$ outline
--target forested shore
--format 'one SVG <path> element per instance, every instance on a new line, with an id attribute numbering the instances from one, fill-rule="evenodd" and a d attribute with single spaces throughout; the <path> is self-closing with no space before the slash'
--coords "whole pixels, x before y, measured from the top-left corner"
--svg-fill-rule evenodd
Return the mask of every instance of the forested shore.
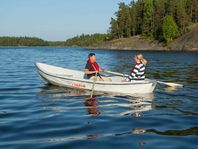
<path id="1" fill-rule="evenodd" d="M 48 42 L 43 40 L 43 39 L 38 38 L 34 37 L 0 37 L 0 46 L 48 46 Z"/>
<path id="2" fill-rule="evenodd" d="M 135 49 L 170 50 L 193 50 L 198 49 L 198 45 L 196 44 L 198 41 L 198 37 L 196 36 L 198 25 L 198 0 L 136 0 L 138 1 L 133 1 L 129 4 L 119 3 L 119 7 L 117 12 L 115 12 L 115 16 L 111 18 L 110 27 L 107 34 L 103 35 L 103 43 L 100 39 L 100 45 L 95 42 L 87 42 L 87 37 L 93 37 L 92 41 L 96 37 L 92 35 L 83 35 L 84 39 L 79 36 L 72 38 L 66 41 L 67 46 L 87 46 L 87 48 L 107 49 L 126 49 L 131 50 Z M 178 41 L 182 42 L 183 47 L 179 45 Z M 190 39 L 188 40 L 184 37 L 186 36 Z"/>
<path id="3" fill-rule="evenodd" d="M 128 5 L 124 3 L 119 3 L 119 10 L 115 13 L 115 17 L 112 17 L 111 20 L 110 34 L 112 39 L 127 38 L 137 35 L 142 35 L 150 37 L 160 41 L 165 41 L 163 42 L 169 43 L 173 40 L 181 36 L 189 31 L 189 26 L 193 24 L 198 22 L 198 0 L 136 0 L 138 1 L 133 1 Z"/>
<path id="4" fill-rule="evenodd" d="M 84 47 L 102 49 L 108 48 L 109 49 L 131 49 L 129 50 L 138 49 L 151 49 L 155 50 L 159 49 L 176 50 L 178 47 L 178 50 L 185 50 L 183 49 L 193 50 L 198 49 L 198 36 L 197 38 L 198 30 L 198 0 L 137 0 L 130 3 L 131 4 L 126 4 L 122 2 L 118 4 L 118 10 L 115 14 L 110 21 L 110 27 L 106 33 L 102 34 L 97 33 L 90 35 L 83 34 L 66 40 L 66 41 L 49 42 L 39 38 L 29 37 L 0 37 L 0 46 L 55 46 L 78 47 Z M 182 42 L 181 46 L 178 42 Z"/>

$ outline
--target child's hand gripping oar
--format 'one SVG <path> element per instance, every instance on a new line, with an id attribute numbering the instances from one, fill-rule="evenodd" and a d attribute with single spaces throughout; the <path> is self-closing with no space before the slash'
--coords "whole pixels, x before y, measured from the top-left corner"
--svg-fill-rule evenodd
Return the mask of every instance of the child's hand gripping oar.
<path id="1" fill-rule="evenodd" d="M 183 84 L 174 83 L 168 82 L 156 81 L 160 84 L 162 84 L 172 87 L 183 87 Z M 128 77 L 129 75 L 124 74 L 116 72 L 108 71 L 107 72 L 107 73 L 116 75 L 121 76 Z"/>

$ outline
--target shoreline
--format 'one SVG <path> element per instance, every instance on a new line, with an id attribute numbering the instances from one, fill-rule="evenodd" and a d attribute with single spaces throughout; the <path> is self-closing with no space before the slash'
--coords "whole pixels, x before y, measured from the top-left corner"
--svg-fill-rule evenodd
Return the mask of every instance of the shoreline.
<path id="1" fill-rule="evenodd" d="M 156 51 L 173 52 L 171 51 L 180 52 L 198 52 L 198 26 L 191 28 L 191 31 L 188 32 L 182 36 L 178 38 L 173 40 L 169 45 L 165 44 L 167 43 L 161 42 L 152 38 L 147 37 L 139 35 L 128 38 L 112 39 L 114 40 L 103 41 L 102 43 L 89 45 L 87 46 L 81 46 L 73 45 L 69 46 L 59 45 L 55 45 L 29 46 L 0 46 L 0 48 L 83 48 L 89 50 L 108 50 L 135 51 Z"/>
<path id="2" fill-rule="evenodd" d="M 87 50 L 97 50 L 112 51 L 129 51 L 144 52 L 192 52 L 197 53 L 198 51 L 198 50 L 160 50 L 148 49 L 150 50 L 146 49 L 142 50 L 134 49 L 126 50 L 128 49 L 108 49 L 94 48 L 84 48 Z"/>
<path id="3" fill-rule="evenodd" d="M 65 46 L 0 46 L 0 49 L 7 48 L 20 48 L 18 49 L 23 48 L 66 48 L 73 49 L 71 48 L 76 49 L 74 48 L 89 50 L 97 50 L 112 51 L 137 51 L 142 52 L 140 51 L 147 52 L 198 52 L 198 49 L 194 50 L 195 49 L 183 50 L 177 50 L 173 49 L 175 50 L 169 49 L 152 49 L 148 48 L 140 49 L 142 48 L 137 49 L 133 48 L 135 49 L 129 48 L 131 49 L 127 48 L 112 48 L 96 47 L 83 47 L 73 46 L 69 47 Z"/>
<path id="4" fill-rule="evenodd" d="M 120 51 L 146 51 L 150 52 L 148 51 L 164 52 L 198 52 L 198 48 L 196 49 L 181 50 L 173 49 L 164 48 L 164 49 L 159 48 L 159 49 L 143 48 L 112 48 L 96 47 L 82 47 L 85 48 L 87 50 L 105 50 Z M 79 46 L 78 48 L 80 48 Z"/>

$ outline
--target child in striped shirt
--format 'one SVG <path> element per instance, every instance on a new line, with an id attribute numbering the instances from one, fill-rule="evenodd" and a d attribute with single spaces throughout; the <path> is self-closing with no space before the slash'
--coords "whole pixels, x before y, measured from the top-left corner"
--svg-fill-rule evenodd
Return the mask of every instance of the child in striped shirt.
<path id="1" fill-rule="evenodd" d="M 145 78 L 145 73 L 147 62 L 147 61 L 143 56 L 142 54 L 138 54 L 136 55 L 135 55 L 134 59 L 136 63 L 134 67 L 133 67 L 129 76 L 127 79 L 127 81 L 136 80 L 144 80 Z"/>

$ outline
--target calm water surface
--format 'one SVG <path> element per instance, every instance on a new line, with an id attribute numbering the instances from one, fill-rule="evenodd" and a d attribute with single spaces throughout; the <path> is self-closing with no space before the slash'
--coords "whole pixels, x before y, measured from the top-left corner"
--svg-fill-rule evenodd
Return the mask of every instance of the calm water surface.
<path id="1" fill-rule="evenodd" d="M 126 149 L 130 148 L 161 149 L 173 149 L 177 148 L 182 149 L 193 149 L 198 148 L 198 53 L 190 53 L 186 52 L 182 53 L 174 52 L 167 53 L 163 52 L 142 52 L 149 61 L 149 65 L 147 71 L 147 77 L 165 81 L 179 82 L 185 85 L 185 87 L 176 89 L 158 85 L 155 93 L 139 97 L 121 96 L 102 94 L 96 94 L 95 100 L 88 100 L 89 92 L 85 92 L 77 90 L 71 90 L 46 84 L 41 80 L 36 71 L 34 64 L 37 61 L 68 68 L 83 70 L 89 51 L 82 49 L 52 48 L 1 48 L 0 53 L 0 149 L 6 149 L 10 148 L 17 149 L 25 148 L 32 149 L 39 148 L 43 149 L 52 148 L 92 148 L 96 149 L 105 148 L 119 148 Z M 98 57 L 98 61 L 102 67 L 106 68 L 113 71 L 128 72 L 132 64 L 132 57 L 137 52 L 131 51 L 99 51 L 94 51 Z"/>

